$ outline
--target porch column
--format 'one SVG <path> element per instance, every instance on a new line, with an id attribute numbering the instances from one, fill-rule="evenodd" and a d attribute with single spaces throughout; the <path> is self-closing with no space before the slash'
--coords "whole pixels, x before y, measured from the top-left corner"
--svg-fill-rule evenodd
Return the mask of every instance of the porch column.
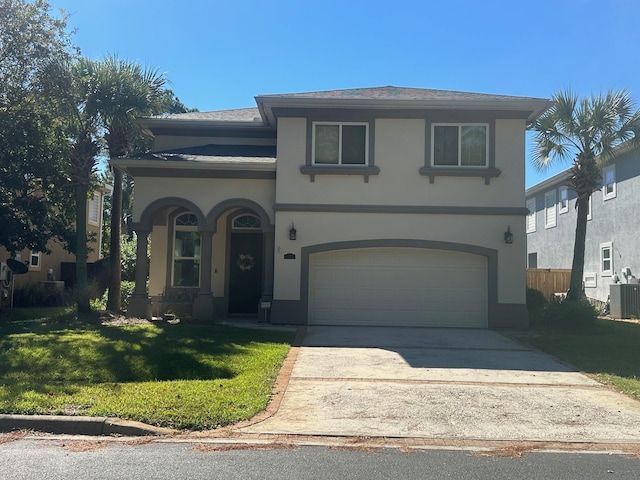
<path id="1" fill-rule="evenodd" d="M 271 231 L 268 231 L 263 233 L 264 245 L 264 249 L 263 256 L 264 260 L 263 281 L 263 285 L 262 294 L 260 300 L 260 307 L 258 313 L 258 317 L 259 321 L 270 321 L 271 308 L 270 307 L 273 297 L 274 271 L 274 258 L 275 232 Z M 263 303 L 270 305 L 267 309 L 262 308 Z"/>
<path id="2" fill-rule="evenodd" d="M 275 232 L 271 231 L 272 232 L 264 232 L 263 239 L 264 237 L 264 276 L 262 296 L 263 298 L 271 300 L 273 296 L 274 272 L 274 258 L 275 236 Z"/>
<path id="3" fill-rule="evenodd" d="M 148 296 L 146 284 L 148 273 L 148 264 L 147 257 L 148 239 L 149 231 L 142 229 L 135 229 L 137 237 L 136 254 L 136 260 L 135 283 L 134 292 L 130 300 L 127 312 L 129 316 L 144 318 L 151 318 L 150 305 L 150 301 Z"/>
<path id="4" fill-rule="evenodd" d="M 193 319 L 203 321 L 212 321 L 214 312 L 213 305 L 213 295 L 211 289 L 212 242 L 214 231 L 200 231 L 201 242 L 200 273 L 200 287 L 197 295 L 194 300 L 193 309 Z"/>

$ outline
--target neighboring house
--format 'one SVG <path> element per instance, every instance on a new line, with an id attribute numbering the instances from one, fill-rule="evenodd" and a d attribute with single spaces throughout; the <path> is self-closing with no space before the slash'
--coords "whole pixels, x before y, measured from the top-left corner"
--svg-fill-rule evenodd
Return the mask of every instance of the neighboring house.
<path id="1" fill-rule="evenodd" d="M 526 327 L 528 319 L 525 301 L 525 225 L 524 190 L 526 125 L 551 105 L 544 99 L 407 88 L 382 87 L 296 94 L 256 96 L 257 108 L 173 115 L 138 120 L 154 141 L 153 153 L 143 158 L 111 159 L 111 164 L 135 178 L 133 228 L 138 234 L 136 288 L 129 309 L 129 315 L 156 316 L 175 302 L 192 306 L 193 317 L 205 321 L 232 315 L 269 315 L 273 323 L 305 324 L 478 327 Z M 151 251 L 148 291 L 145 256 L 149 240 Z M 513 243 L 504 243 L 507 230 L 513 234 Z"/>
<path id="2" fill-rule="evenodd" d="M 15 288 L 20 288 L 25 285 L 54 280 L 59 282 L 62 278 L 63 270 L 62 263 L 75 262 L 75 256 L 64 249 L 62 245 L 54 240 L 50 240 L 47 246 L 51 253 L 32 251 L 27 249 L 17 253 L 17 258 L 27 264 L 29 268 L 27 274 L 15 275 Z M 111 194 L 111 187 L 108 186 L 95 191 L 92 197 L 87 202 L 87 232 L 95 235 L 95 241 L 89 243 L 88 262 L 92 263 L 102 258 L 102 243 L 103 207 L 104 197 Z M 0 246 L 0 261 L 5 262 L 10 255 L 4 247 Z"/>
<path id="3" fill-rule="evenodd" d="M 640 152 L 621 147 L 615 160 L 602 169 L 602 188 L 592 194 L 587 226 L 583 283 L 587 297 L 603 301 L 607 300 L 610 285 L 617 276 L 623 284 L 640 273 L 640 240 L 637 235 L 640 230 L 640 217 L 637 212 L 640 199 Z M 572 265 L 577 212 L 576 208 L 576 193 L 565 186 L 570 172 L 566 170 L 526 190 L 526 205 L 530 213 L 527 218 L 527 267 L 534 268 L 571 269 Z"/>

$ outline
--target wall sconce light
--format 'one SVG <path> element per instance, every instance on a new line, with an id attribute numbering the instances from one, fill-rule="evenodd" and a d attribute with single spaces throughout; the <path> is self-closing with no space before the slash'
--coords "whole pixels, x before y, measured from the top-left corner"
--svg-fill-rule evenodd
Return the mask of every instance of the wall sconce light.
<path id="1" fill-rule="evenodd" d="M 293 240 L 292 241 L 296 240 L 297 236 L 297 232 L 295 228 L 293 222 L 292 225 L 289 231 L 289 240 Z"/>
<path id="2" fill-rule="evenodd" d="M 513 234 L 510 229 L 510 226 L 508 226 L 507 230 L 504 234 L 504 240 L 505 244 L 512 244 L 513 242 Z"/>

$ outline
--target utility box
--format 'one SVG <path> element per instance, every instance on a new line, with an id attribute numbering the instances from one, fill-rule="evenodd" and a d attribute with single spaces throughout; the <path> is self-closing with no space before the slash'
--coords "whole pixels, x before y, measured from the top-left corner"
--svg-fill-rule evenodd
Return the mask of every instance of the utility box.
<path id="1" fill-rule="evenodd" d="M 640 316 L 640 285 L 636 284 L 612 284 L 610 287 L 610 317 L 617 318 L 626 319 Z"/>

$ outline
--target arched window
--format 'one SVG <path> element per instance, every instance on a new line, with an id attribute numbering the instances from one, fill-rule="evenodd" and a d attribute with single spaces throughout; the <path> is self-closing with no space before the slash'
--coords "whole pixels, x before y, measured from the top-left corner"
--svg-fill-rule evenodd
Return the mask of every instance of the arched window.
<path id="1" fill-rule="evenodd" d="M 248 214 L 244 214 L 238 216 L 233 219 L 232 227 L 236 230 L 240 229 L 243 230 L 257 230 L 261 228 L 261 224 L 260 219 L 256 215 Z"/>
<path id="2" fill-rule="evenodd" d="M 176 217 L 174 224 L 173 264 L 172 287 L 198 287 L 200 278 L 200 267 L 201 245 L 200 235 L 197 230 L 198 222 L 196 215 L 189 213 L 185 213 Z"/>

